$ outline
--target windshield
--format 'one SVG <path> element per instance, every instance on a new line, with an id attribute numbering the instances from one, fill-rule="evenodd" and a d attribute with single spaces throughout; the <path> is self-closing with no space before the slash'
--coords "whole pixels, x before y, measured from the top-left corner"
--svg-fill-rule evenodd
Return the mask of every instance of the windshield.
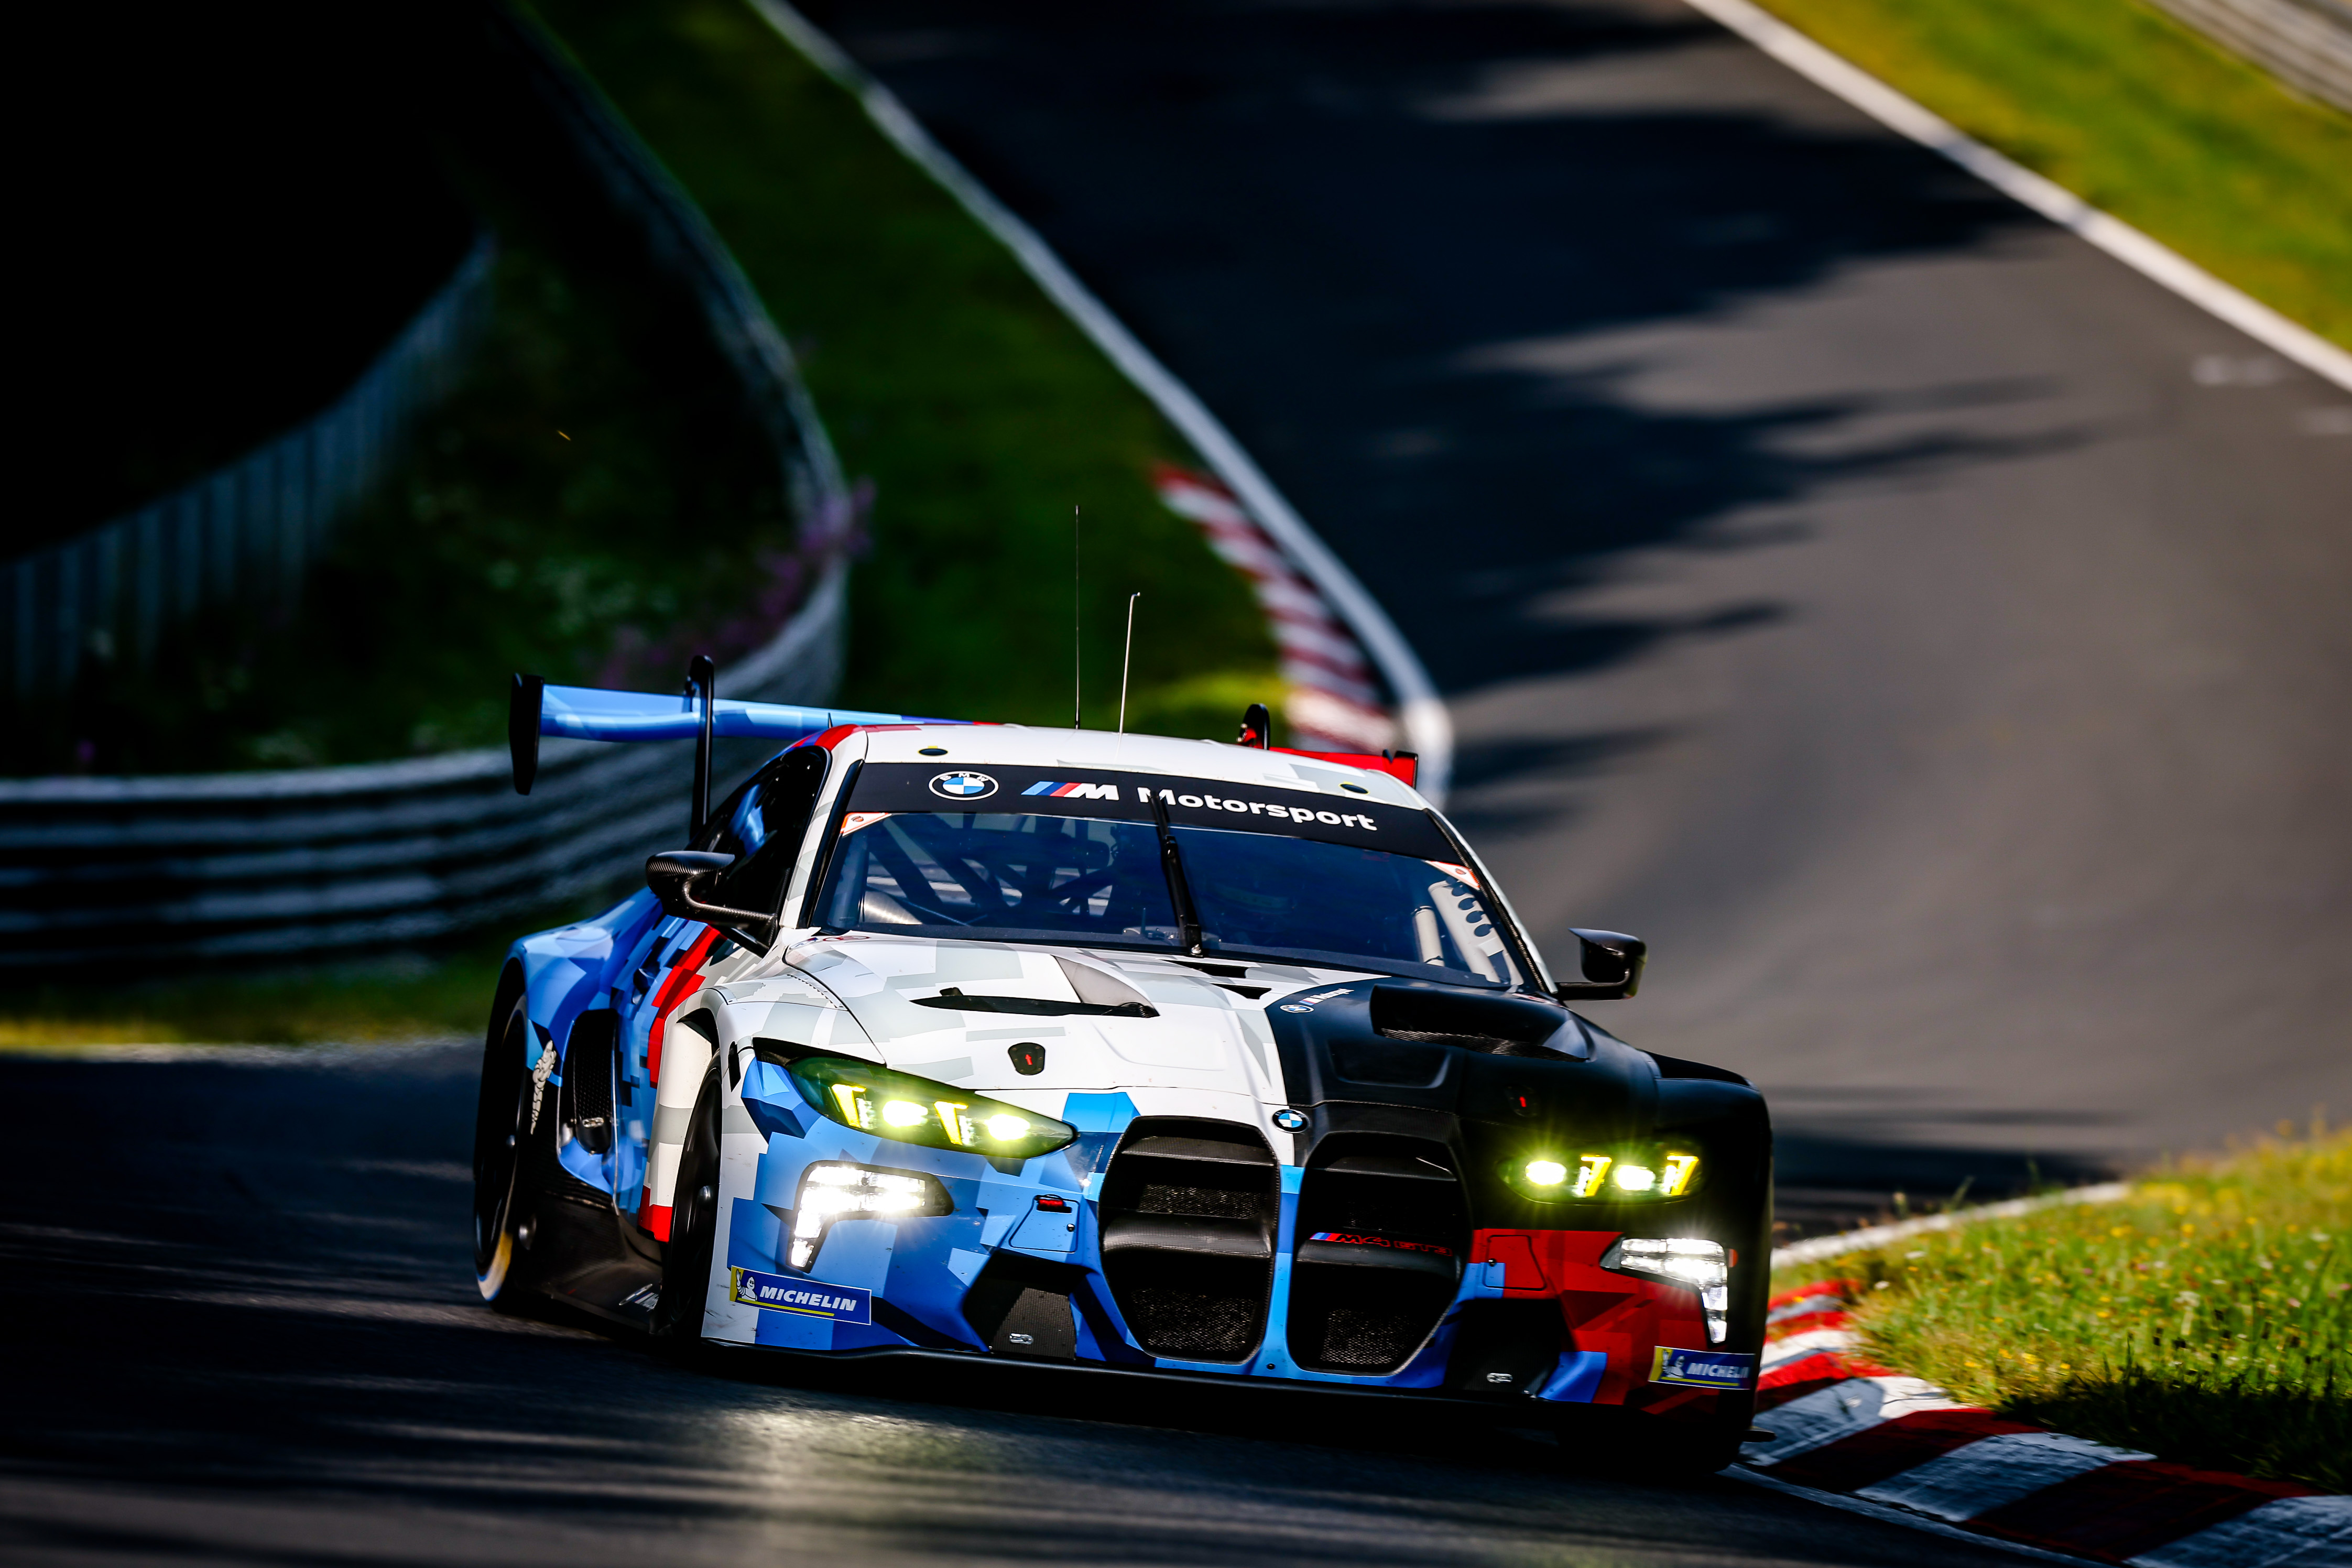
<path id="1" fill-rule="evenodd" d="M 822 903 L 824 923 L 837 927 L 1181 948 L 1181 925 L 1155 823 L 1057 815 L 927 812 L 855 812 L 846 816 Z M 1362 962 L 1382 970 L 1437 968 L 1503 984 L 1518 984 L 1521 974 L 1473 872 L 1458 864 L 1301 837 L 1179 826 L 1170 828 L 1206 949 L 1328 963 Z"/>

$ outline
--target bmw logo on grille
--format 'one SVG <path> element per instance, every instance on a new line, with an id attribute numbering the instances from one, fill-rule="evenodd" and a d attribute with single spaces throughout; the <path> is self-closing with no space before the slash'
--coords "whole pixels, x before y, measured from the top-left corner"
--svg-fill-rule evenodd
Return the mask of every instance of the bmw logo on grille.
<path id="1" fill-rule="evenodd" d="M 929 783 L 931 793 L 947 798 L 960 800 L 978 799 L 992 795 L 998 787 L 995 780 L 988 774 L 971 771 L 950 771 L 937 775 Z"/>

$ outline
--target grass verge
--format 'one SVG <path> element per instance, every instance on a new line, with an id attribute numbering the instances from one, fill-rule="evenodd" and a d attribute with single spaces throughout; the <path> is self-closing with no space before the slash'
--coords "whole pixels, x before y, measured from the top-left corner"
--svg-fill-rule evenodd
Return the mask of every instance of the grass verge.
<path id="1" fill-rule="evenodd" d="M 2006 155 L 2149 234 L 2227 281 L 2338 343 L 2352 347 L 2352 117 L 2292 93 L 2264 73 L 2138 0 L 1760 0 L 1767 9 Z"/>
<path id="2" fill-rule="evenodd" d="M 2352 1467 L 2352 1133 L 2315 1131 L 2308 1140 L 2271 1140 L 2215 1163 L 2181 1163 L 2136 1183 L 2123 1203 L 2054 1207 L 2011 1219 L 1982 1221 L 1782 1275 L 1776 1289 L 1838 1275 L 1863 1287 L 1854 1319 L 1867 1358 L 1941 1384 L 1957 1397 L 2078 1436 L 2188 1464 L 2346 1489 Z"/>
<path id="3" fill-rule="evenodd" d="M 1190 460 L 1184 443 L 982 229 L 877 132 L 852 99 L 803 59 L 740 0 L 693 0 L 651 7 L 609 0 L 539 0 L 538 11 L 703 206 L 793 342 L 847 469 L 877 481 L 873 550 L 855 573 L 847 702 L 856 706 L 1045 724 L 1071 721 L 1072 507 L 1084 508 L 1087 721 L 1113 721 L 1126 595 L 1139 590 L 1131 727 L 1230 739 L 1248 699 L 1280 708 L 1272 641 L 1246 588 L 1148 488 L 1155 459 Z"/>
<path id="4" fill-rule="evenodd" d="M 111 987 L 53 986 L 0 994 L 0 1052 L 51 1052 L 105 1046 L 218 1044 L 286 1046 L 479 1037 L 484 1026 L 504 949 L 503 941 L 493 948 L 248 975 L 211 975 Z"/>

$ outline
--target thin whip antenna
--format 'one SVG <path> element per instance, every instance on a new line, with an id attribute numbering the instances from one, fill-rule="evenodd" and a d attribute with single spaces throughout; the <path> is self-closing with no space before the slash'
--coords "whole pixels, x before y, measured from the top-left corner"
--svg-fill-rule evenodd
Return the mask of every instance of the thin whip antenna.
<path id="1" fill-rule="evenodd" d="M 1118 724 L 1118 732 L 1123 736 L 1128 703 L 1129 679 L 1131 659 L 1136 604 L 1141 595 L 1139 591 L 1130 594 L 1128 608 L 1125 651 L 1123 656 Z"/>
<path id="2" fill-rule="evenodd" d="M 1082 728 L 1082 624 L 1080 589 L 1080 509 L 1074 505 L 1073 513 L 1073 613 L 1074 635 L 1074 729 Z"/>

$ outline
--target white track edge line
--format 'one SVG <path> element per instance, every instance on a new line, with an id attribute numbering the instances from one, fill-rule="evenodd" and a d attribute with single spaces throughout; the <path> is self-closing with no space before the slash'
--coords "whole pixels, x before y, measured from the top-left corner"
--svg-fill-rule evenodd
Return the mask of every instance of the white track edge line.
<path id="1" fill-rule="evenodd" d="M 2111 1203 L 2124 1200 L 2132 1190 L 2129 1182 L 2109 1182 L 2033 1197 L 2017 1199 L 1806 1240 L 1773 1249 L 1772 1265 L 1775 1268 L 1823 1261 L 1924 1234 L 1948 1230 L 1980 1220 L 2009 1218 L 2070 1205 Z"/>
<path id="2" fill-rule="evenodd" d="M 2111 1568 L 2105 1564 L 1988 1534 L 1970 1531 L 1959 1526 L 1906 1510 L 1843 1494 L 1806 1488 L 1736 1465 L 1720 1473 L 1726 1477 L 1786 1495 L 1908 1528 L 1991 1549 L 2076 1568 Z"/>
<path id="3" fill-rule="evenodd" d="M 1215 416 L 1081 283 L 1037 233 L 1007 208 L 933 140 L 900 100 L 785 0 L 750 0 L 753 7 L 784 40 L 857 100 L 877 127 L 1009 250 L 1039 286 L 1187 439 L 1211 468 L 1332 604 L 1363 644 L 1398 698 L 1400 723 L 1420 760 L 1421 793 L 1442 806 L 1450 781 L 1454 744 L 1452 720 L 1425 668 L 1382 607 L 1303 520 Z"/>
<path id="4" fill-rule="evenodd" d="M 2343 389 L 2352 392 L 2352 353 L 2220 279 L 2156 239 L 1969 136 L 1906 96 L 1747 0 L 1686 0 L 1687 4 L 1805 78 L 1894 130 L 1966 169 L 1979 178 L 2253 339 Z"/>

